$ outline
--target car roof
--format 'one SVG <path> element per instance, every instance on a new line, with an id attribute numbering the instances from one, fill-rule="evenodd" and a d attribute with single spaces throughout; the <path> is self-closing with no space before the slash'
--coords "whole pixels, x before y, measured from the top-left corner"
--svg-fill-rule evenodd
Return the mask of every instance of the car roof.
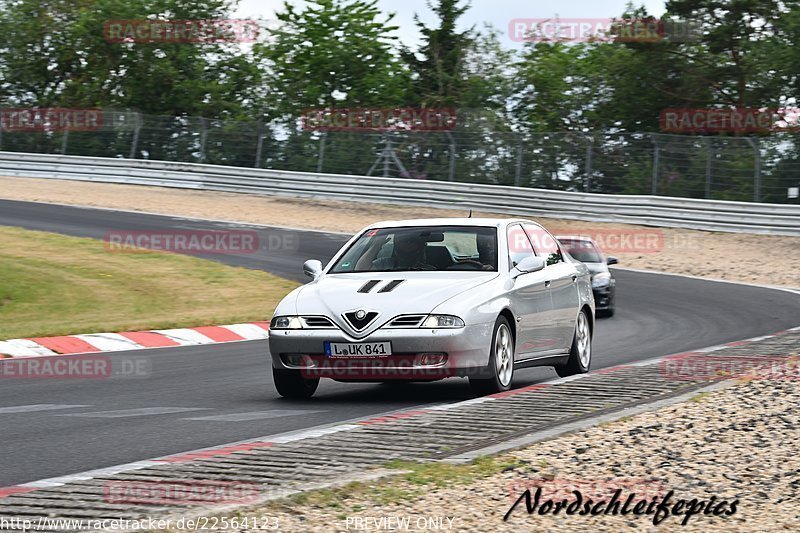
<path id="1" fill-rule="evenodd" d="M 419 219 L 393 220 L 378 222 L 367 227 L 372 228 L 384 228 L 408 226 L 470 226 L 483 227 L 504 225 L 513 222 L 519 222 L 536 223 L 529 220 L 513 218 L 457 218 L 437 218 Z"/>

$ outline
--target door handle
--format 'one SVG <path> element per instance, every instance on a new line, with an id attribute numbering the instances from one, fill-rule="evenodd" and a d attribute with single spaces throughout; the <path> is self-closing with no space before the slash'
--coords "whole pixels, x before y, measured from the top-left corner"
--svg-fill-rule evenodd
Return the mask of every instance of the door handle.
<path id="1" fill-rule="evenodd" d="M 545 288 L 549 287 L 551 283 L 551 281 L 550 280 L 546 280 L 544 283 Z"/>
<path id="2" fill-rule="evenodd" d="M 573 283 L 576 282 L 577 278 L 577 275 L 573 274 L 571 277 Z"/>

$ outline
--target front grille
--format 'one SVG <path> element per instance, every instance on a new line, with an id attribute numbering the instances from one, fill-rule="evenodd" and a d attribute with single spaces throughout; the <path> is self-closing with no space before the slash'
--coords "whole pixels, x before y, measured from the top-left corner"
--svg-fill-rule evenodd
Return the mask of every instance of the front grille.
<path id="1" fill-rule="evenodd" d="M 409 328 L 416 327 L 425 319 L 427 315 L 403 315 L 405 316 L 400 316 L 394 319 L 389 323 L 389 327 L 404 328 Z"/>
<path id="2" fill-rule="evenodd" d="M 303 316 L 302 319 L 306 328 L 317 328 L 321 329 L 328 328 L 335 328 L 335 326 L 331 320 L 326 317 L 322 316 Z"/>
<path id="3" fill-rule="evenodd" d="M 343 316 L 345 319 L 354 330 L 359 332 L 363 330 L 378 317 L 378 313 L 373 311 L 367 312 L 363 310 L 355 311 L 344 313 Z"/>

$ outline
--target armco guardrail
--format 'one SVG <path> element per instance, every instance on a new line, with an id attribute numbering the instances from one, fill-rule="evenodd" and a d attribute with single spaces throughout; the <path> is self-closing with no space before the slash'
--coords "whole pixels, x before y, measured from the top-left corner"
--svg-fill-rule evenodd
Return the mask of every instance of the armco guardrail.
<path id="1" fill-rule="evenodd" d="M 612 195 L 466 183 L 294 172 L 176 162 L 0 152 L 0 175 L 9 176 L 50 178 L 213 190 L 232 192 L 319 198 L 458 209 L 465 214 L 468 209 L 522 215 L 687 228 L 717 231 L 794 235 L 800 236 L 800 206 L 649 196 Z"/>

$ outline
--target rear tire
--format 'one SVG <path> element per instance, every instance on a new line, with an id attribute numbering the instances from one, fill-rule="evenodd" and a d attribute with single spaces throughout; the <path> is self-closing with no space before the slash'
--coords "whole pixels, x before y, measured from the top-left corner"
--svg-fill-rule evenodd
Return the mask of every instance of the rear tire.
<path id="1" fill-rule="evenodd" d="M 589 325 L 589 319 L 585 309 L 580 312 L 577 320 L 569 357 L 565 364 L 553 366 L 556 372 L 560 377 L 567 377 L 588 372 L 591 364 L 591 329 Z"/>
<path id="2" fill-rule="evenodd" d="M 509 323 L 505 317 L 499 316 L 495 323 L 490 350 L 489 364 L 487 369 L 491 376 L 485 379 L 474 377 L 469 377 L 469 384 L 475 394 L 480 396 L 502 392 L 509 390 L 513 379 L 514 363 L 514 340 Z"/>
<path id="3" fill-rule="evenodd" d="M 284 397 L 294 399 L 306 399 L 312 397 L 318 386 L 319 382 L 319 378 L 306 379 L 302 375 L 300 370 L 293 370 L 277 369 L 273 367 L 273 378 L 276 389 L 279 394 Z"/>

